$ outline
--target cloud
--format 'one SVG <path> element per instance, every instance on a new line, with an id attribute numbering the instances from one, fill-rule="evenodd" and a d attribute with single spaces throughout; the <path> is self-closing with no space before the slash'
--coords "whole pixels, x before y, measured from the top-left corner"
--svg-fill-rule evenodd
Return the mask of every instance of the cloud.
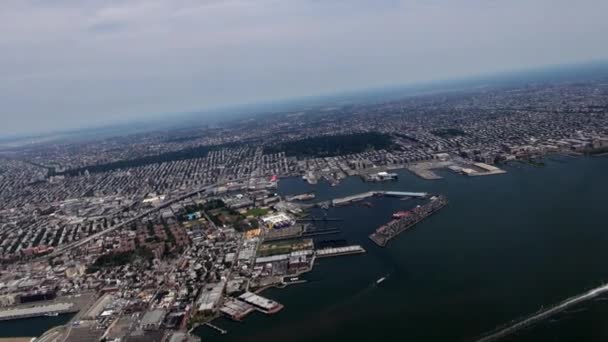
<path id="1" fill-rule="evenodd" d="M 3 0 L 0 6 L 0 118 L 3 122 L 0 134 L 91 125 L 161 113 L 188 111 L 212 107 L 400 83 L 406 83 L 542 65 L 608 58 L 608 47 L 605 43 L 608 26 L 602 15 L 608 12 L 608 1 L 584 0 L 575 3 L 563 0 L 510 1 L 492 0 L 413 0 L 409 1 L 389 0 L 127 0 Z"/>

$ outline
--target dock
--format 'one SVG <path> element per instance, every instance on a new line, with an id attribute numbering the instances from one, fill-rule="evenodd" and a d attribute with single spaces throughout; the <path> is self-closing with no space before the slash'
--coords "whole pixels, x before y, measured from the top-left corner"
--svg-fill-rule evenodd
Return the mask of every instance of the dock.
<path id="1" fill-rule="evenodd" d="M 37 317 L 51 315 L 56 315 L 66 313 L 73 313 L 79 311 L 72 303 L 58 303 L 41 306 L 37 306 L 28 308 L 19 308 L 11 309 L 0 312 L 0 321 L 12 320 L 19 319 Z"/>
<path id="2" fill-rule="evenodd" d="M 343 219 L 337 218 L 317 217 L 311 217 L 307 218 L 304 218 L 295 220 L 298 222 L 332 222 L 343 221 Z"/>
<path id="3" fill-rule="evenodd" d="M 369 191 L 362 193 L 348 196 L 331 200 L 331 205 L 335 206 L 339 206 L 346 205 L 366 199 L 371 197 L 378 196 L 401 197 L 406 197 L 425 198 L 430 194 L 423 192 L 417 192 L 395 191 Z"/>
<path id="4" fill-rule="evenodd" d="M 229 300 L 220 308 L 220 312 L 232 319 L 236 321 L 240 321 L 250 313 L 254 311 L 254 307 L 244 302 L 236 300 Z"/>
<path id="5" fill-rule="evenodd" d="M 367 192 L 344 197 L 331 200 L 331 204 L 334 206 L 346 205 L 357 201 L 361 201 L 362 200 L 376 195 L 376 192 L 372 191 Z"/>
<path id="6" fill-rule="evenodd" d="M 63 314 L 77 313 L 90 305 L 90 303 L 94 298 L 94 294 L 90 293 L 85 293 L 75 296 L 57 297 L 55 300 L 35 302 L 24 304 L 19 304 L 14 306 L 3 308 L 0 312 L 0 321 L 16 320 L 20 319 L 47 316 L 55 316 Z"/>
<path id="7" fill-rule="evenodd" d="M 221 328 L 217 326 L 212 324 L 213 323 L 205 322 L 204 325 L 222 334 L 227 334 L 227 330 Z"/>
<path id="8" fill-rule="evenodd" d="M 401 233 L 409 229 L 428 217 L 435 213 L 445 206 L 448 202 L 444 196 L 440 196 L 438 197 L 432 197 L 429 203 L 415 208 L 408 212 L 404 212 L 402 218 L 394 220 L 376 229 L 369 237 L 376 244 L 381 247 L 385 247 L 389 241 Z"/>
<path id="9" fill-rule="evenodd" d="M 265 314 L 274 314 L 278 312 L 283 309 L 283 305 L 277 302 L 261 296 L 257 294 L 250 292 L 246 292 L 238 297 L 238 301 L 239 300 L 252 306 L 256 310 Z"/>
<path id="10" fill-rule="evenodd" d="M 316 250 L 316 256 L 319 258 L 339 256 L 345 255 L 360 254 L 367 252 L 362 246 L 358 245 L 350 245 L 352 246 L 338 247 L 333 247 Z"/>

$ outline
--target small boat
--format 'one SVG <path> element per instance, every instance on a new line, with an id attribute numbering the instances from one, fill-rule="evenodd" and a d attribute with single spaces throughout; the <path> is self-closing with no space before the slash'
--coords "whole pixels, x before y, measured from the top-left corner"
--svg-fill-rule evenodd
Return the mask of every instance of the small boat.
<path id="1" fill-rule="evenodd" d="M 55 312 L 51 313 L 44 314 L 46 315 L 44 316 L 50 317 L 54 317 L 59 315 L 59 313 Z"/>
<path id="2" fill-rule="evenodd" d="M 376 282 L 376 284 L 379 284 L 386 280 L 386 277 L 383 277 L 379 278 Z"/>
<path id="3" fill-rule="evenodd" d="M 365 201 L 367 202 L 362 202 L 362 206 L 368 207 L 370 208 L 374 206 L 373 203 L 369 202 Z"/>

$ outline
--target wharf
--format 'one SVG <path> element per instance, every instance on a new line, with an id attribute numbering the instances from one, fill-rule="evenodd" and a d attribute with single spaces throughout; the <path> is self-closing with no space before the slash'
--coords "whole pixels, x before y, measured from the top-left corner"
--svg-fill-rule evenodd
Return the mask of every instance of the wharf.
<path id="1" fill-rule="evenodd" d="M 350 245 L 352 246 L 338 247 L 334 247 L 316 250 L 316 256 L 319 258 L 338 256 L 346 255 L 359 254 L 365 253 L 367 251 L 359 245 Z"/>
<path id="2" fill-rule="evenodd" d="M 227 332 L 227 330 L 225 330 L 217 326 L 212 324 L 213 323 L 205 322 L 204 325 L 217 331 L 222 334 L 226 334 Z"/>
<path id="3" fill-rule="evenodd" d="M 267 314 L 274 314 L 278 312 L 283 309 L 283 305 L 277 302 L 261 296 L 257 294 L 250 292 L 246 292 L 238 297 L 238 301 L 239 300 L 250 305 L 258 311 Z"/>
<path id="4" fill-rule="evenodd" d="M 288 201 L 306 201 L 311 200 L 315 198 L 315 194 L 311 192 L 307 193 L 299 194 L 295 195 L 287 196 L 284 198 Z"/>
<path id="5" fill-rule="evenodd" d="M 240 321 L 246 316 L 255 310 L 254 307 L 249 304 L 242 301 L 234 300 L 229 300 L 220 308 L 220 312 L 231 318 L 231 319 L 236 321 Z"/>
<path id="6" fill-rule="evenodd" d="M 301 238 L 311 238 L 316 236 L 327 235 L 332 235 L 341 233 L 340 229 L 333 228 L 328 229 L 317 229 L 309 231 L 301 232 L 297 234 L 293 235 L 289 235 L 273 236 L 268 238 L 264 238 L 264 242 L 274 242 L 291 240 Z"/>
<path id="7" fill-rule="evenodd" d="M 36 317 L 44 316 L 49 315 L 56 315 L 66 313 L 73 313 L 79 311 L 72 303 L 57 303 L 41 306 L 37 306 L 26 308 L 16 308 L 7 310 L 0 312 L 0 321 L 13 320 Z"/>
<path id="8" fill-rule="evenodd" d="M 0 321 L 16 320 L 21 319 L 45 316 L 53 316 L 61 314 L 76 313 L 88 306 L 93 298 L 93 295 L 89 293 L 85 293 L 77 296 L 59 297 L 51 301 L 35 302 L 26 304 L 22 304 L 15 306 L 6 308 L 0 311 Z"/>
<path id="9" fill-rule="evenodd" d="M 330 222 L 343 221 L 343 219 L 337 218 L 317 217 L 311 217 L 309 218 L 305 218 L 295 220 L 298 222 Z"/>
<path id="10" fill-rule="evenodd" d="M 377 196 L 402 197 L 411 197 L 424 198 L 428 196 L 428 193 L 422 192 L 416 192 L 394 191 L 370 191 L 362 193 L 335 199 L 331 200 L 331 204 L 334 206 L 338 206 L 350 204 L 359 201 L 372 197 Z"/>
<path id="11" fill-rule="evenodd" d="M 338 229 L 332 228 L 334 229 L 323 229 L 308 231 L 304 233 L 303 233 L 302 237 L 310 237 L 324 235 L 329 235 L 338 234 L 342 232 Z"/>
<path id="12" fill-rule="evenodd" d="M 379 228 L 368 237 L 380 247 L 385 247 L 389 241 L 401 233 L 409 229 L 428 217 L 435 213 L 448 204 L 446 197 L 440 196 L 438 197 L 433 197 L 430 202 L 421 207 L 417 207 L 412 210 L 410 215 L 404 217 Z"/>

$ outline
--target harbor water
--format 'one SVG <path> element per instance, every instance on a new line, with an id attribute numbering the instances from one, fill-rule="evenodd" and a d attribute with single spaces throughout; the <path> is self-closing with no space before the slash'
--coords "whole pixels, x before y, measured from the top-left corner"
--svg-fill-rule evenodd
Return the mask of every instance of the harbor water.
<path id="1" fill-rule="evenodd" d="M 382 197 L 370 198 L 371 206 L 358 204 L 329 209 L 326 216 L 344 219 L 326 223 L 327 227 L 339 228 L 343 233 L 317 239 L 345 239 L 350 244 L 360 244 L 367 250 L 366 254 L 319 259 L 313 271 L 303 276 L 308 282 L 283 289 L 269 289 L 262 294 L 285 305 L 283 311 L 271 316 L 255 313 L 239 323 L 222 318 L 212 322 L 229 332 L 223 336 L 205 326 L 195 331 L 207 341 L 377 341 L 471 341 L 500 325 L 548 306 L 608 281 L 608 212 L 606 196 L 608 192 L 608 158 L 582 158 L 554 157 L 547 160 L 545 168 L 512 163 L 504 175 L 471 178 L 443 171 L 444 180 L 424 181 L 405 171 L 399 171 L 399 181 L 386 183 L 365 183 L 353 176 L 334 188 L 324 182 L 311 186 L 298 178 L 282 179 L 279 186 L 279 193 L 290 194 L 314 191 L 318 201 L 374 190 L 422 191 L 446 195 L 450 202 L 447 207 L 389 242 L 385 249 L 377 246 L 367 238 L 374 229 L 390 220 L 393 212 L 409 208 L 423 202 Z M 600 297 L 563 312 L 503 340 L 505 341 L 608 341 L 608 298 Z M 0 337 L 17 336 L 36 336 L 51 327 L 68 322 L 70 315 L 0 322 Z M 314 209 L 312 215 L 323 215 L 322 209 Z"/>
<path id="2" fill-rule="evenodd" d="M 64 314 L 56 316 L 47 316 L 28 318 L 16 320 L 4 321 L 0 321 L 0 338 L 21 337 L 38 337 L 48 330 L 54 327 L 66 324 L 73 316 L 73 314 Z"/>
<path id="3" fill-rule="evenodd" d="M 279 193 L 290 194 L 314 191 L 318 201 L 374 190 L 420 191 L 447 195 L 450 203 L 439 212 L 389 242 L 387 248 L 379 248 L 367 238 L 376 227 L 389 221 L 393 212 L 415 206 L 418 200 L 403 201 L 393 198 L 371 198 L 371 207 L 359 204 L 329 209 L 326 216 L 344 219 L 339 222 L 327 222 L 327 226 L 340 228 L 343 234 L 330 239 L 346 239 L 349 244 L 360 244 L 367 250 L 366 254 L 318 260 L 313 271 L 303 277 L 308 283 L 265 291 L 263 295 L 285 304 L 285 309 L 272 317 L 256 313 L 239 323 L 220 318 L 213 323 L 229 331 L 225 336 L 201 327 L 197 333 L 208 341 L 266 341 L 270 340 L 317 341 L 472 341 L 496 327 L 599 285 L 608 280 L 608 212 L 606 196 L 608 192 L 608 158 L 552 157 L 543 168 L 516 163 L 506 167 L 507 175 L 469 178 L 446 171 L 440 172 L 444 179 L 435 181 L 422 180 L 405 171 L 399 171 L 399 182 L 381 183 L 365 183 L 353 176 L 334 188 L 323 182 L 312 186 L 297 178 L 281 180 Z M 604 341 L 608 339 L 608 302 L 601 297 L 571 309 L 509 337 L 504 341 Z M 315 209 L 311 214 L 319 216 L 323 212 Z M 375 282 L 382 277 L 387 278 L 379 284 Z"/>

